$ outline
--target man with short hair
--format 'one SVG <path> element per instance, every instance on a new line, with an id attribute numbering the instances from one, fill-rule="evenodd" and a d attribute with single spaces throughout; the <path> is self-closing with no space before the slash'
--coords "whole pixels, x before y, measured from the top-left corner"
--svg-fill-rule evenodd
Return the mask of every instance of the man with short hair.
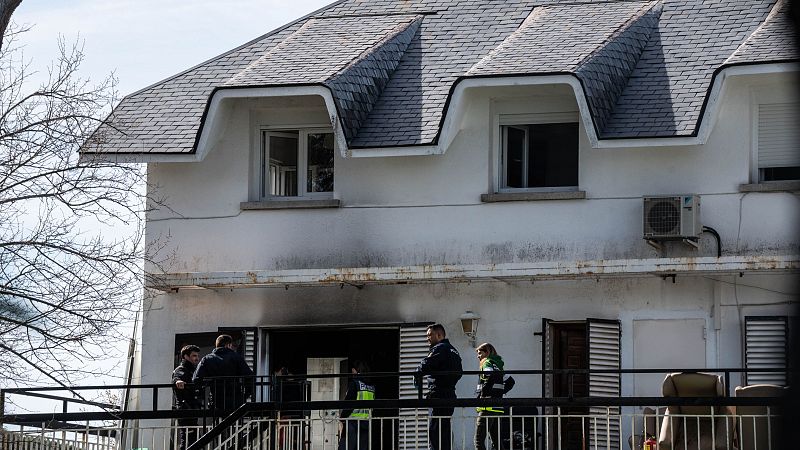
<path id="1" fill-rule="evenodd" d="M 215 344 L 215 348 L 212 352 L 201 359 L 194 373 L 193 381 L 211 383 L 210 402 L 212 407 L 218 410 L 229 412 L 243 404 L 252 390 L 254 373 L 240 354 L 236 352 L 236 346 L 231 335 L 224 334 L 217 337 Z"/>
<path id="2" fill-rule="evenodd" d="M 426 334 L 427 340 L 430 346 L 430 352 L 421 362 L 417 369 L 419 375 L 430 375 L 429 390 L 426 397 L 430 399 L 456 399 L 455 387 L 462 374 L 462 361 L 459 353 L 446 338 L 446 333 L 442 324 L 436 323 L 427 327 Z M 431 450 L 451 450 L 451 417 L 454 411 L 453 407 L 430 408 L 429 437 L 429 442 Z"/>
<path id="3" fill-rule="evenodd" d="M 191 384 L 193 375 L 200 358 L 199 355 L 200 348 L 194 345 L 186 345 L 181 349 L 180 354 L 181 359 L 180 363 L 174 370 L 172 375 L 173 395 L 173 409 L 182 410 L 199 409 L 201 404 L 197 388 Z M 197 439 L 197 428 L 198 422 L 196 418 L 180 418 L 177 420 L 178 428 L 178 449 L 183 450 Z"/>

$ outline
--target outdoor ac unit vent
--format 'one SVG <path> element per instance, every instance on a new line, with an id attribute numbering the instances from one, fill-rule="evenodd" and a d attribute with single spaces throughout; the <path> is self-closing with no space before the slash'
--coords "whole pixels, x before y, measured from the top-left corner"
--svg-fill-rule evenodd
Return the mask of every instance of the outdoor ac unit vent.
<path id="1" fill-rule="evenodd" d="M 697 238 L 701 234 L 700 213 L 700 200 L 698 195 L 675 195 L 671 196 L 647 196 L 643 198 L 643 239 L 654 240 L 687 239 Z"/>

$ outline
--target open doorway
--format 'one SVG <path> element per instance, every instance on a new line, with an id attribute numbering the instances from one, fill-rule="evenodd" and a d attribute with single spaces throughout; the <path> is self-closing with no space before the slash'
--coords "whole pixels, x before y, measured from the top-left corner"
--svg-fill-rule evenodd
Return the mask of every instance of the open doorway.
<path id="1" fill-rule="evenodd" d="M 399 372 L 400 336 L 399 327 L 310 327 L 306 328 L 267 330 L 268 356 L 267 370 L 272 373 L 284 366 L 290 374 L 298 375 L 316 373 L 321 360 L 341 361 L 342 365 L 338 373 L 346 372 L 348 365 L 357 360 L 365 361 L 373 374 L 368 381 L 376 387 L 376 399 L 397 399 L 399 394 L 398 379 L 394 376 L 379 376 L 381 372 Z M 397 425 L 390 420 L 373 420 L 372 444 L 373 448 L 394 448 L 395 437 L 393 431 Z M 372 415 L 376 418 L 397 416 L 398 410 L 374 410 Z M 343 399 L 346 383 L 343 379 L 338 399 Z"/>
<path id="2" fill-rule="evenodd" d="M 314 328 L 316 329 L 269 330 L 269 373 L 273 372 L 281 367 L 286 367 L 291 374 L 308 374 L 308 358 L 329 358 L 346 357 L 349 361 L 362 360 L 368 364 L 371 372 L 397 372 L 399 361 L 399 328 Z M 398 383 L 395 377 L 377 377 L 372 377 L 372 382 L 376 387 L 376 398 L 394 399 L 398 398 Z"/>

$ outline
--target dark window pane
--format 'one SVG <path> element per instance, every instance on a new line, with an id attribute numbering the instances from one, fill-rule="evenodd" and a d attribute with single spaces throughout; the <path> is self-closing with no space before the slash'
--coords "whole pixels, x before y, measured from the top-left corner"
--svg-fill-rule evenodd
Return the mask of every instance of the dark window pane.
<path id="1" fill-rule="evenodd" d="M 269 185 L 269 191 L 270 195 L 281 196 L 297 196 L 297 162 L 298 138 L 293 136 L 269 135 L 269 173 L 267 178 Z"/>
<path id="2" fill-rule="evenodd" d="M 796 180 L 800 180 L 800 167 L 794 166 L 796 167 L 785 167 L 763 168 L 761 169 L 762 177 L 762 181 L 773 181 Z"/>
<path id="3" fill-rule="evenodd" d="M 578 186 L 578 123 L 555 123 L 553 124 L 538 124 L 530 126 L 529 141 L 528 178 L 528 187 L 555 187 Z"/>
<path id="4" fill-rule="evenodd" d="M 331 133 L 314 133 L 308 135 L 307 192 L 332 192 L 334 179 L 334 135 Z"/>
<path id="5" fill-rule="evenodd" d="M 506 127 L 506 185 L 507 187 L 518 188 L 524 187 L 523 182 L 524 159 L 525 133 L 525 129 L 510 127 Z"/>

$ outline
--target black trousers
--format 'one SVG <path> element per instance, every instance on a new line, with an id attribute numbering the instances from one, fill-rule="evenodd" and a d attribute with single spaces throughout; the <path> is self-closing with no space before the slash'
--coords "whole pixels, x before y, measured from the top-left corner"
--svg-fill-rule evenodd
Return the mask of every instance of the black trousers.
<path id="1" fill-rule="evenodd" d="M 487 435 L 491 440 L 493 450 L 504 450 L 505 448 L 501 439 L 502 434 L 500 428 L 502 423 L 500 417 L 502 417 L 502 413 L 497 413 L 485 411 L 480 411 L 476 422 L 475 443 L 475 450 L 486 450 L 485 442 Z"/>
<path id="2" fill-rule="evenodd" d="M 429 435 L 429 445 L 431 450 L 452 450 L 451 423 L 451 418 L 454 411 L 454 407 L 447 407 L 443 408 L 430 408 Z M 429 393 L 428 398 L 433 399 L 456 399 L 455 391 L 447 391 L 445 392 L 433 392 Z"/>
<path id="3" fill-rule="evenodd" d="M 339 439 L 338 446 L 338 450 L 369 450 L 370 446 L 369 439 L 369 430 L 370 420 L 366 419 L 362 420 L 349 419 L 351 420 L 342 420 L 342 432 Z"/>
<path id="4" fill-rule="evenodd" d="M 196 441 L 198 437 L 198 420 L 195 418 L 177 418 L 178 432 L 178 450 L 185 450 L 190 445 Z"/>

